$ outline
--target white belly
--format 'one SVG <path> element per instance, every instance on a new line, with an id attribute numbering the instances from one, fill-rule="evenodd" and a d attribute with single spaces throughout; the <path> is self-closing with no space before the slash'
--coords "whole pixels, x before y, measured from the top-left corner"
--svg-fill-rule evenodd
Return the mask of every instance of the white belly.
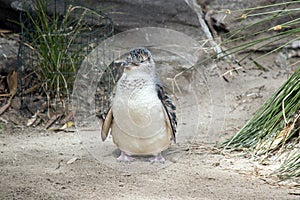
<path id="1" fill-rule="evenodd" d="M 114 99 L 113 104 L 113 114 L 114 118 L 112 126 L 112 134 L 114 143 L 124 152 L 131 155 L 154 155 L 166 149 L 170 145 L 171 134 L 170 130 L 166 128 L 166 123 L 161 102 L 160 102 L 152 87 L 144 87 L 143 90 L 138 90 L 138 93 L 134 90 L 128 93 L 117 94 Z"/>

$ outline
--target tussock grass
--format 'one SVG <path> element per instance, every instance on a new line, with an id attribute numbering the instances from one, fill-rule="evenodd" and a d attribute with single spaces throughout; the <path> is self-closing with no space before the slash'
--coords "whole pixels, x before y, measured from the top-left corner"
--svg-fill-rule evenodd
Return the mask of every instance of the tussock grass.
<path id="1" fill-rule="evenodd" d="M 283 180 L 289 179 L 291 178 L 300 177 L 300 152 L 298 151 L 288 158 L 283 164 L 275 173 L 276 174 Z"/>
<path id="2" fill-rule="evenodd" d="M 85 21 L 88 16 L 92 15 L 100 18 L 104 17 L 97 12 L 91 9 L 81 6 L 76 6 L 70 5 L 66 8 L 65 13 L 57 13 L 56 10 L 50 14 L 48 12 L 49 4 L 54 2 L 53 1 L 47 0 L 36 0 L 26 4 L 25 13 L 22 17 L 27 21 L 21 23 L 23 32 L 24 44 L 32 50 L 38 59 L 34 64 L 34 72 L 41 83 L 44 92 L 49 100 L 59 101 L 65 98 L 70 98 L 70 91 L 72 91 L 73 84 L 75 80 L 76 72 L 80 64 L 87 52 L 86 48 L 87 44 L 80 43 L 83 33 L 87 33 L 94 30 L 94 27 Z"/>
<path id="3" fill-rule="evenodd" d="M 239 132 L 223 144 L 225 148 L 242 149 L 246 148 L 253 151 L 257 154 L 263 154 L 272 151 L 277 150 L 292 137 L 297 135 L 298 128 L 294 127 L 299 118 L 298 114 L 300 106 L 300 68 L 298 68 L 290 78 L 273 94 L 255 114 Z"/>
<path id="4" fill-rule="evenodd" d="M 299 129 L 300 115 L 300 67 L 298 67 L 290 77 L 263 105 L 246 124 L 246 125 L 231 138 L 220 145 L 225 149 L 236 150 L 240 150 L 249 152 L 253 155 L 267 156 L 275 153 L 279 154 L 288 149 L 293 150 L 293 154 L 289 156 L 279 169 L 274 172 L 279 177 L 283 179 L 296 177 L 300 177 L 300 151 L 298 147 L 300 139 Z M 257 50 L 273 45 L 276 47 L 257 57 L 254 61 L 267 55 L 275 52 L 290 45 L 295 41 L 300 41 L 300 17 L 300 6 L 294 6 L 290 8 L 291 5 L 300 5 L 300 0 L 296 1 L 288 1 L 280 3 L 233 11 L 225 13 L 237 12 L 241 14 L 238 20 L 246 20 L 252 17 L 261 17 L 253 23 L 231 32 L 231 35 L 227 35 L 227 39 L 222 44 L 224 45 L 233 43 L 237 45 L 225 51 L 225 55 L 230 55 L 234 53 L 250 52 L 238 62 L 240 62 L 249 56 L 253 50 Z M 256 26 L 264 24 L 265 26 L 264 30 L 248 31 L 248 34 L 243 34 L 248 30 L 255 30 Z M 274 24 L 274 21 L 281 22 L 280 24 Z M 252 38 L 252 40 L 245 40 L 245 38 Z M 255 38 L 260 35 L 259 39 Z M 289 19 L 284 21 L 281 19 Z M 281 44 L 277 46 L 273 44 Z"/>

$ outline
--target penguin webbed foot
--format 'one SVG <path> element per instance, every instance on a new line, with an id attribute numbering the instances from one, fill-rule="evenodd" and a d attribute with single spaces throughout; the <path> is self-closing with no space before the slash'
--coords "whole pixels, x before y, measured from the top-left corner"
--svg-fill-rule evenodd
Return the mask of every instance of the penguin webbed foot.
<path id="1" fill-rule="evenodd" d="M 156 163 L 160 163 L 164 164 L 165 163 L 165 159 L 160 152 L 159 154 L 158 154 L 155 156 L 149 159 L 149 160 L 151 164 Z"/>
<path id="2" fill-rule="evenodd" d="M 135 159 L 129 155 L 128 155 L 122 151 L 121 150 L 121 154 L 117 159 L 117 161 L 122 162 L 133 162 Z"/>

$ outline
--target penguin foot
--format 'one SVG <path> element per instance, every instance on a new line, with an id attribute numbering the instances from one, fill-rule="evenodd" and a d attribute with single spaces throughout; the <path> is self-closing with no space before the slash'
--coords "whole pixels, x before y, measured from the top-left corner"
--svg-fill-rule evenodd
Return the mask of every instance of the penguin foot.
<path id="1" fill-rule="evenodd" d="M 135 160 L 135 159 L 130 156 L 126 154 L 122 151 L 121 150 L 121 154 L 117 159 L 117 161 L 122 162 L 131 162 Z"/>
<path id="2" fill-rule="evenodd" d="M 164 164 L 165 162 L 165 158 L 163 157 L 161 153 L 158 154 L 154 157 L 150 158 L 149 160 L 151 164 L 156 163 L 160 163 Z"/>

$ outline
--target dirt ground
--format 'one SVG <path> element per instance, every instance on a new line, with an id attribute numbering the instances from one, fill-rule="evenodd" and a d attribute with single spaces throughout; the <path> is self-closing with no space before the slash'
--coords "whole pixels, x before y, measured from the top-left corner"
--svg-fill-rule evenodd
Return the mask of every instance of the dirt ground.
<path id="1" fill-rule="evenodd" d="M 0 143 L 0 178 L 1 182 L 0 193 L 1 199 L 140 199 L 226 199 L 234 200 L 241 199 L 299 199 L 300 190 L 285 184 L 278 184 L 275 179 L 266 176 L 269 172 L 266 166 L 260 165 L 255 160 L 247 159 L 235 154 L 221 153 L 213 146 L 235 133 L 276 89 L 286 80 L 289 74 L 288 70 L 277 68 L 264 73 L 252 66 L 227 76 L 230 82 L 226 82 L 218 77 L 210 79 L 212 86 L 217 82 L 222 84 L 222 92 L 214 91 L 215 86 L 208 89 L 210 97 L 197 95 L 199 116 L 196 132 L 189 128 L 189 122 L 197 121 L 197 116 L 193 116 L 193 102 L 185 104 L 184 97 L 180 97 L 181 110 L 190 110 L 189 121 L 182 111 L 178 135 L 191 135 L 196 137 L 178 137 L 178 143 L 165 152 L 167 164 L 152 164 L 142 161 L 135 161 L 135 163 L 116 163 L 114 152 L 109 150 L 105 151 L 109 159 L 101 159 L 101 155 L 90 154 L 91 148 L 76 130 L 65 132 L 53 132 L 45 130 L 41 127 L 31 128 L 13 123 L 12 116 L 19 117 L 13 110 L 9 110 L 0 117 L 1 122 Z M 213 109 L 206 110 L 212 98 L 216 98 L 218 94 L 225 98 L 216 103 Z M 100 144 L 100 140 L 95 140 L 95 143 Z M 174 150 L 175 157 L 170 156 Z M 134 169 L 139 165 L 139 170 Z"/>

